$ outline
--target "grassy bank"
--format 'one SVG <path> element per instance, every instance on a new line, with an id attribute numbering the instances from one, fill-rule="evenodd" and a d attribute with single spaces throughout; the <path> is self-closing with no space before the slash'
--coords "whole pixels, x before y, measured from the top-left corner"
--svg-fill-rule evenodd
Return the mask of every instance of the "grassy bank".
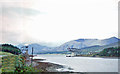
<path id="1" fill-rule="evenodd" d="M 40 69 L 34 68 L 31 66 L 27 66 L 25 61 L 25 57 L 22 55 L 15 55 L 10 53 L 4 52 L 0 52 L 0 55 L 7 55 L 0 58 L 0 64 L 1 62 L 0 66 L 1 64 L 0 68 L 1 72 L 42 72 L 42 70 Z"/>
<path id="2" fill-rule="evenodd" d="M 1 52 L 0 50 L 0 55 L 13 55 L 13 54 L 6 52 Z"/>
<path id="3" fill-rule="evenodd" d="M 31 65 L 31 61 L 28 54 L 26 53 L 27 54 L 22 54 L 21 50 L 15 46 L 10 44 L 3 44 L 1 45 L 0 46 L 0 72 L 43 72 L 44 70 L 37 68 L 33 67 L 33 65 Z M 38 64 L 34 62 L 35 63 L 34 66 L 35 66 Z"/>

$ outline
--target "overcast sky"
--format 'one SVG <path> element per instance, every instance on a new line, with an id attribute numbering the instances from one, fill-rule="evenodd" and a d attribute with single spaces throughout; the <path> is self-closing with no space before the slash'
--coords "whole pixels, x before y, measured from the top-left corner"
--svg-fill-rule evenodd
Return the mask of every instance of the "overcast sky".
<path id="1" fill-rule="evenodd" d="M 53 46 L 58 46 L 68 41 L 81 38 L 92 38 L 103 39 L 108 38 L 114 36 L 118 37 L 118 1 L 120 0 L 20 0 L 22 1 L 14 0 L 0 0 L 0 43 L 10 43 L 15 44 L 26 43 L 30 44 L 31 43 L 39 43 L 44 45 Z"/>

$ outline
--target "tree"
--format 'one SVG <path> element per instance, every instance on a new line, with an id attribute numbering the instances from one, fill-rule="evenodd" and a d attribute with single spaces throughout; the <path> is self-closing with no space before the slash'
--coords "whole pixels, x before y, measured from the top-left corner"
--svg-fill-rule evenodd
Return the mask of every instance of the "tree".
<path id="1" fill-rule="evenodd" d="M 21 53 L 21 50 L 15 46 L 14 46 L 10 44 L 4 44 L 0 45 L 0 51 L 8 52 L 14 54 L 18 55 L 19 54 Z"/>

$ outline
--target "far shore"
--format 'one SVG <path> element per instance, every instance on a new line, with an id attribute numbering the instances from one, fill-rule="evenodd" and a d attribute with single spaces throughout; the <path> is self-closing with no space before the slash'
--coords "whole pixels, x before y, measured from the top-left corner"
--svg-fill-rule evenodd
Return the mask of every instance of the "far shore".
<path id="1" fill-rule="evenodd" d="M 65 57 L 89 57 L 96 58 L 100 58 L 113 59 L 119 59 L 120 57 L 114 57 L 102 56 L 66 56 L 66 54 L 37 54 L 33 55 L 33 57 L 39 55 L 65 55 Z M 31 57 L 32 57 L 32 55 L 28 55 Z"/>
<path id="2" fill-rule="evenodd" d="M 88 57 L 95 58 L 99 58 L 112 59 L 119 59 L 119 57 L 113 57 L 101 56 L 94 56 L 96 57 L 90 56 L 66 56 L 69 57 Z"/>

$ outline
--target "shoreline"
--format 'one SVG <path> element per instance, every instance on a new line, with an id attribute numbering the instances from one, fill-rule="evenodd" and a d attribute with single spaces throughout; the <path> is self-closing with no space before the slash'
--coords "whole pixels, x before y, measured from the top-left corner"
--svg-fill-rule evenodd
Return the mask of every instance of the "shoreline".
<path id="1" fill-rule="evenodd" d="M 58 63 L 51 62 L 46 59 L 42 58 L 44 59 L 39 58 L 41 59 L 37 58 L 34 58 L 34 62 L 35 62 L 39 65 L 36 65 L 36 68 L 39 68 L 37 69 L 41 68 L 45 70 L 47 72 L 75 72 L 76 71 L 76 67 L 74 67 L 70 65 L 66 64 L 68 65 L 63 65 L 65 64 L 61 65 Z M 93 59 L 91 58 L 95 59 L 94 58 L 109 59 L 118 59 L 118 57 L 92 57 L 88 56 L 90 57 L 86 56 L 72 56 L 74 57 L 87 57 Z M 75 68 L 73 69 L 69 67 L 71 67 Z M 65 57 L 65 56 L 64 55 L 64 57 Z M 69 60 L 69 57 L 68 58 Z M 75 59 L 76 59 L 77 58 L 75 58 Z M 80 58 L 78 58 L 78 59 L 79 59 Z M 107 61 L 107 60 L 106 59 L 106 61 Z M 107 66 L 106 65 L 106 67 L 107 67 Z M 97 70 L 97 69 L 96 68 L 96 70 Z"/>
<path id="2" fill-rule="evenodd" d="M 97 58 L 109 59 L 119 59 L 119 57 L 110 57 L 102 56 L 104 57 L 95 56 L 97 57 L 89 56 L 71 56 L 74 57 L 86 57 Z"/>
<path id="3" fill-rule="evenodd" d="M 88 57 L 95 58 L 99 58 L 112 59 L 119 59 L 120 57 L 113 57 L 101 56 L 94 56 L 96 57 L 90 56 L 68 56 L 64 54 L 61 54 L 66 56 L 64 57 Z M 33 57 L 39 55 L 62 55 L 60 54 L 35 54 L 37 55 L 33 55 Z"/>
<path id="4" fill-rule="evenodd" d="M 38 62 L 37 61 L 38 65 L 34 67 L 39 69 L 40 68 L 46 71 L 47 72 L 60 72 L 56 70 L 60 68 L 64 68 L 64 66 L 52 63 L 48 62 Z"/>
<path id="5" fill-rule="evenodd" d="M 41 69 L 42 69 L 46 72 L 61 72 L 56 69 L 64 68 L 64 66 L 62 65 L 57 64 L 48 62 L 41 62 L 47 59 L 33 59 L 33 63 L 32 63 L 34 68 Z M 65 72 L 67 72 L 66 70 Z"/>

